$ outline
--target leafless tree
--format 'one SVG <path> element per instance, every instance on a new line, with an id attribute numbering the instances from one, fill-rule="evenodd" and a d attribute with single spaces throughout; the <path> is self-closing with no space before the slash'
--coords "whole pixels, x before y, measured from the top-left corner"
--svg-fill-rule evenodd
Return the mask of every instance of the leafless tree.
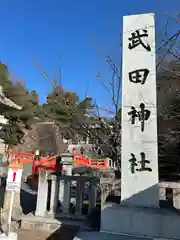
<path id="1" fill-rule="evenodd" d="M 156 56 L 157 54 L 157 84 L 158 106 L 158 130 L 159 152 L 160 166 L 166 166 L 166 167 L 170 165 L 175 167 L 179 161 L 179 154 L 177 150 L 180 146 L 179 128 L 178 125 L 180 114 L 177 110 L 177 104 L 180 104 L 180 92 L 179 88 L 180 86 L 179 82 L 180 72 L 180 57 L 179 48 L 180 44 L 179 17 L 179 13 L 176 17 L 172 16 L 168 16 L 167 22 L 161 30 L 161 38 L 158 38 Z M 116 89 L 116 94 L 119 94 L 120 98 L 121 78 L 119 72 L 117 68 L 110 57 L 103 52 L 95 45 L 95 41 L 93 39 L 93 46 L 96 50 L 103 58 L 108 65 L 112 72 L 112 79 L 106 86 L 106 81 L 102 79 L 100 74 L 98 75 L 98 79 L 109 94 L 116 110 L 115 113 L 117 114 L 120 107 L 117 103 L 119 99 L 114 93 L 114 76 L 118 81 Z M 173 34 L 170 25 L 176 26 Z M 120 45 L 120 53 L 121 51 L 121 43 Z M 121 60 L 120 63 L 121 66 Z"/>
<path id="2" fill-rule="evenodd" d="M 85 135 L 89 136 L 96 143 L 102 147 L 103 145 L 107 147 L 109 151 L 109 156 L 120 165 L 120 161 L 121 151 L 120 147 L 121 129 L 120 119 L 121 75 L 121 59 L 118 67 L 114 64 L 113 60 L 98 47 L 93 38 L 92 42 L 93 48 L 100 54 L 110 70 L 112 74 L 111 80 L 107 81 L 102 77 L 102 73 L 97 73 L 97 79 L 106 90 L 109 95 L 112 102 L 112 108 L 108 109 L 95 103 L 93 105 L 93 110 L 90 115 L 96 119 L 96 123 L 100 125 L 100 131 L 96 132 L 92 127 L 92 130 L 82 116 L 80 109 L 70 106 L 65 102 L 65 98 L 61 97 L 64 102 L 65 110 L 69 117 L 74 119 L 73 124 L 69 125 L 69 129 L 76 131 L 75 127 L 79 126 Z M 167 156 L 167 144 L 172 146 L 173 142 L 179 143 L 179 130 L 172 131 L 171 122 L 173 119 L 179 120 L 179 113 L 170 117 L 169 114 L 175 113 L 175 108 L 170 109 L 170 101 L 176 101 L 179 97 L 177 89 L 177 80 L 175 85 L 175 78 L 178 79 L 180 73 L 178 70 L 180 54 L 179 53 L 179 40 L 180 32 L 178 28 L 174 33 L 168 31 L 170 22 L 174 20 L 177 25 L 179 24 L 178 15 L 177 18 L 168 20 L 162 31 L 161 40 L 158 40 L 157 55 L 157 81 L 158 103 L 159 146 L 159 152 L 161 157 Z M 50 78 L 47 73 L 34 58 L 34 62 L 37 69 L 39 70 L 43 77 L 53 85 L 58 82 L 56 78 Z M 110 123 L 100 116 L 102 110 L 114 115 L 114 117 Z M 171 59 L 176 60 L 176 70 L 168 63 Z M 59 105 L 62 104 L 55 100 L 53 103 Z M 165 132 L 164 130 L 165 126 L 168 126 Z M 120 44 L 120 55 L 121 53 L 121 42 Z M 168 77 L 168 85 L 166 80 Z"/>

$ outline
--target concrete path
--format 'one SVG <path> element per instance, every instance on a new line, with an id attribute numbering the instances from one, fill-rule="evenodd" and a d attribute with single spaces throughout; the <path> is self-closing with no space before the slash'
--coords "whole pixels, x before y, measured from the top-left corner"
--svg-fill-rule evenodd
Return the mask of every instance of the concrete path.
<path id="1" fill-rule="evenodd" d="M 151 240 L 151 238 L 141 237 L 130 236 L 124 235 L 115 234 L 100 232 L 78 232 L 75 237 L 74 240 L 102 240 L 100 239 L 105 240 L 146 240 L 150 239 Z"/>

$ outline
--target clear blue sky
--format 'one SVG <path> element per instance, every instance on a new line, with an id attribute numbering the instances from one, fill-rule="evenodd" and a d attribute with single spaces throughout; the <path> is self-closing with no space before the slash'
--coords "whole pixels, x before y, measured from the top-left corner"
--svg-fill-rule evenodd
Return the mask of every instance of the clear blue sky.
<path id="1" fill-rule="evenodd" d="M 149 12 L 155 12 L 157 17 L 157 24 L 161 24 L 167 16 L 167 13 L 175 14 L 180 6 L 180 0 L 131 0 L 127 1 L 121 0 L 30 0 L 1 0 L 0 11 L 0 60 L 8 65 L 10 71 L 23 79 L 29 89 L 34 89 L 38 91 L 42 103 L 51 88 L 50 83 L 43 79 L 33 64 L 31 57 L 34 54 L 38 60 L 52 77 L 58 69 L 58 57 L 60 55 L 62 71 L 62 82 L 64 87 L 69 90 L 72 90 L 78 93 L 80 97 L 83 97 L 88 87 L 88 94 L 97 100 L 99 104 L 104 106 L 108 104 L 109 100 L 106 93 L 96 79 L 97 72 L 101 71 L 103 75 L 108 77 L 107 68 L 102 59 L 91 46 L 91 34 L 93 34 L 97 44 L 100 48 L 113 58 L 114 62 L 118 64 L 120 56 L 119 46 L 123 15 L 134 14 Z"/>

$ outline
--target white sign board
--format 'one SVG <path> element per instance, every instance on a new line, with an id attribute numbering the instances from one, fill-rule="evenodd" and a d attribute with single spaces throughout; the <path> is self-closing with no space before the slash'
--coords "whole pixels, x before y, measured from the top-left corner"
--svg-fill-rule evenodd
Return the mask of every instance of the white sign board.
<path id="1" fill-rule="evenodd" d="M 122 148 L 121 171 L 122 184 L 121 189 L 121 202 L 125 204 L 143 206 L 151 206 L 156 207 L 159 203 L 158 180 L 158 163 L 157 140 L 157 116 L 156 93 L 156 70 L 155 47 L 155 25 L 154 14 L 143 14 L 139 15 L 124 16 L 123 20 L 123 54 L 122 83 Z"/>
<path id="2" fill-rule="evenodd" d="M 6 190 L 11 191 L 20 191 L 21 186 L 21 182 L 23 169 L 17 168 L 9 168 L 8 171 L 7 181 L 6 186 Z"/>

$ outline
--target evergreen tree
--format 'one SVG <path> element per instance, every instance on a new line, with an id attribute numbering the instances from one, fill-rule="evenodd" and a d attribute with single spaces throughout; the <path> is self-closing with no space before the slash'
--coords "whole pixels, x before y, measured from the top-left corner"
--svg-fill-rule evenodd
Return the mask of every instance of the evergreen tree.
<path id="1" fill-rule="evenodd" d="M 3 110 L 3 114 L 8 120 L 8 124 L 3 126 L 0 131 L 0 138 L 3 139 L 6 144 L 11 145 L 15 145 L 19 143 L 21 143 L 21 141 L 24 135 L 24 129 L 28 129 L 34 118 L 38 113 L 38 97 L 37 93 L 33 90 L 30 94 L 29 92 L 22 83 L 18 82 L 14 83 L 11 81 L 7 66 L 2 63 L 0 63 L 0 85 L 3 87 L 4 93 L 7 97 L 22 107 L 22 110 L 17 110 L 9 107 L 5 107 Z"/>

